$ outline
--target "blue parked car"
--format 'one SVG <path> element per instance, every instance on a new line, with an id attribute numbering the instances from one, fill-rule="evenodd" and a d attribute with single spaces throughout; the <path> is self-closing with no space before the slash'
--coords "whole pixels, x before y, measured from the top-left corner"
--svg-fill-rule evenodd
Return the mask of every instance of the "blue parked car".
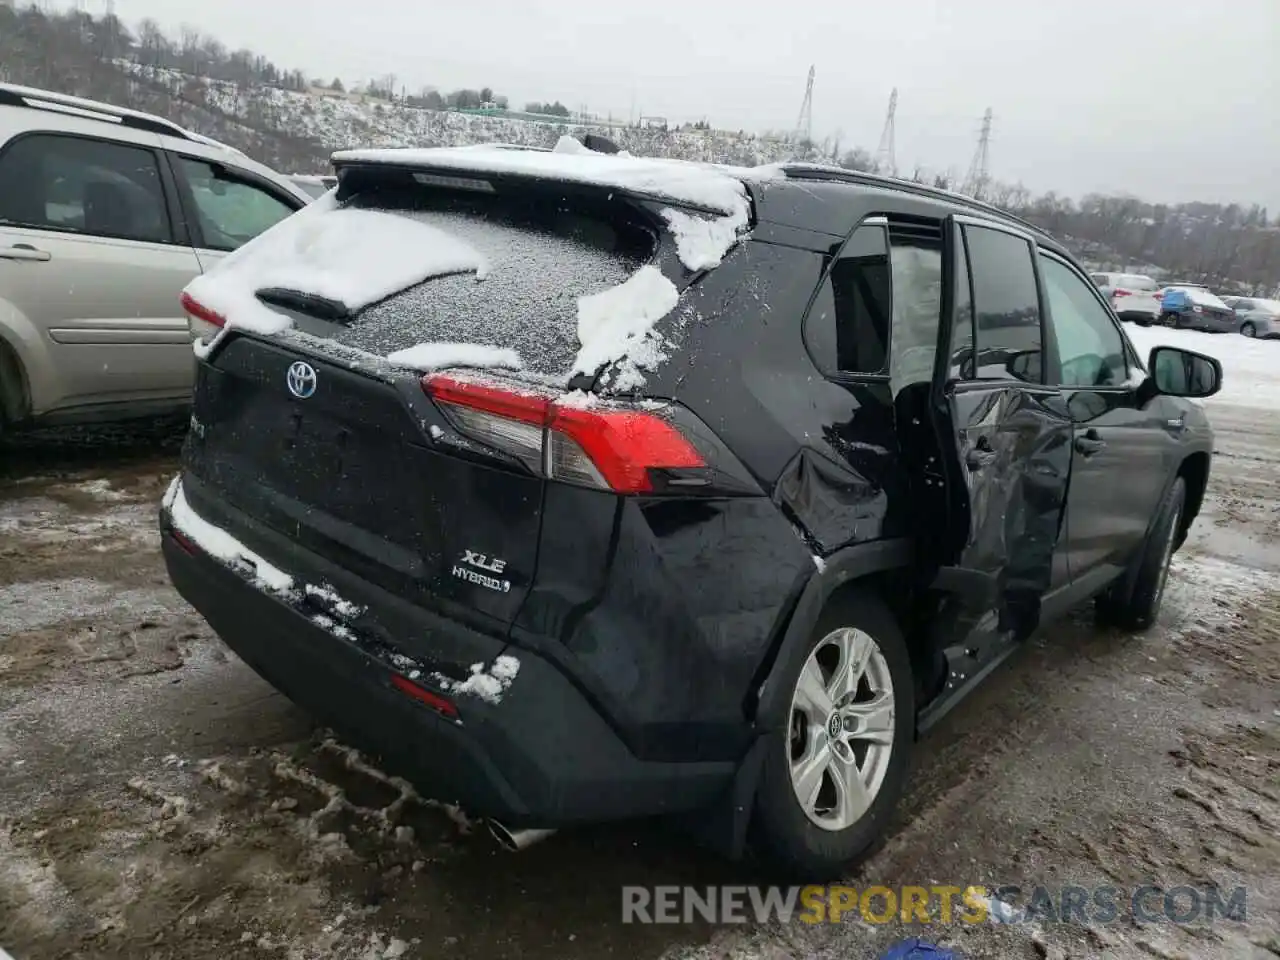
<path id="1" fill-rule="evenodd" d="M 1179 328 L 1204 330 L 1210 332 L 1236 332 L 1239 324 L 1234 311 L 1215 295 L 1201 287 L 1189 287 L 1171 286 L 1164 289 L 1160 295 L 1162 323 Z"/>

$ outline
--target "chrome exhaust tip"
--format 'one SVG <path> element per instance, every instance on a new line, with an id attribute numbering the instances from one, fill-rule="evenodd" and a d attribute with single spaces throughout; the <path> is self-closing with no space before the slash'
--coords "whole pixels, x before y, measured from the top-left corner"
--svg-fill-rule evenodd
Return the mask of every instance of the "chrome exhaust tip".
<path id="1" fill-rule="evenodd" d="M 511 852 L 519 852 L 550 836 L 555 833 L 555 829 L 530 828 L 526 829 L 510 829 L 497 821 L 491 819 L 488 823 L 490 833 L 500 846 Z"/>

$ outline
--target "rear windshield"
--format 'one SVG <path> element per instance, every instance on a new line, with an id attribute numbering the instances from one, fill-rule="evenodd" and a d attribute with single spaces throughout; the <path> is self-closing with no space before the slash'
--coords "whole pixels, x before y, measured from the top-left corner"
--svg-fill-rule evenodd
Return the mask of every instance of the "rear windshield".
<path id="1" fill-rule="evenodd" d="M 361 310 L 335 338 L 339 343 L 383 356 L 427 342 L 473 343 L 515 349 L 527 370 L 556 377 L 570 370 L 578 351 L 577 300 L 623 283 L 655 255 L 655 236 L 637 222 L 635 211 L 605 194 L 534 190 L 497 194 L 417 187 L 406 178 L 397 183 L 381 182 L 353 193 L 346 206 L 405 216 L 447 232 L 474 248 L 487 259 L 488 269 L 481 281 L 472 272 L 433 278 Z"/>

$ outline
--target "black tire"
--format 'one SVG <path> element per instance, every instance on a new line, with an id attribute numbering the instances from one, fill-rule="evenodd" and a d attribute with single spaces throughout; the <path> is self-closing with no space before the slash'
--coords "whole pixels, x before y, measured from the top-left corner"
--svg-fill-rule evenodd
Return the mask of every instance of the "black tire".
<path id="1" fill-rule="evenodd" d="M 1169 565 L 1176 545 L 1186 496 L 1186 485 L 1183 477 L 1177 477 L 1158 508 L 1156 522 L 1129 572 L 1113 587 L 1098 599 L 1097 610 L 1102 621 L 1126 630 L 1145 631 L 1156 622 L 1164 594 Z"/>
<path id="2" fill-rule="evenodd" d="M 1250 338 L 1256 337 L 1256 328 L 1252 322 L 1245 322 L 1241 327 L 1240 331 L 1243 336 Z"/>
<path id="3" fill-rule="evenodd" d="M 766 869 L 780 880 L 812 882 L 837 878 L 854 861 L 867 854 L 883 838 L 904 787 L 915 730 L 914 680 L 909 654 L 899 626 L 886 606 L 871 590 L 861 590 L 838 597 L 821 616 L 802 656 L 780 680 L 786 690 L 788 735 L 776 737 L 763 763 L 751 828 L 751 849 Z M 893 740 L 883 780 L 868 809 L 849 827 L 836 831 L 816 826 L 801 807 L 792 784 L 790 724 L 793 690 L 810 655 L 832 632 L 843 627 L 859 628 L 875 640 L 892 681 L 894 706 Z"/>

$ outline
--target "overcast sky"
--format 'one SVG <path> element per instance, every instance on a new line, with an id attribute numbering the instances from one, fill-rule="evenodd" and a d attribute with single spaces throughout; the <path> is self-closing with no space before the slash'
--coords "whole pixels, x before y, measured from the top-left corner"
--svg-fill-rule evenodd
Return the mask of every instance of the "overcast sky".
<path id="1" fill-rule="evenodd" d="M 284 66 L 349 82 L 392 73 L 410 89 L 490 86 L 513 101 L 554 100 L 623 118 L 635 110 L 680 120 L 706 118 L 716 127 L 787 130 L 795 127 L 809 65 L 817 67 L 813 113 L 816 138 L 841 133 L 843 143 L 876 150 L 891 88 L 899 88 L 896 144 L 899 167 L 953 168 L 963 177 L 971 161 L 983 110 L 995 112 L 989 164 L 992 177 L 1077 196 L 1089 191 L 1129 192 L 1150 199 L 1261 202 L 1280 214 L 1280 0 L 755 0 L 482 0 L 478 2 L 423 0 L 116 0 L 116 12 L 130 24 L 148 16 L 173 29 L 186 22 L 234 47 L 250 47 Z M 100 13 L 106 0 L 81 0 L 88 11 Z"/>

